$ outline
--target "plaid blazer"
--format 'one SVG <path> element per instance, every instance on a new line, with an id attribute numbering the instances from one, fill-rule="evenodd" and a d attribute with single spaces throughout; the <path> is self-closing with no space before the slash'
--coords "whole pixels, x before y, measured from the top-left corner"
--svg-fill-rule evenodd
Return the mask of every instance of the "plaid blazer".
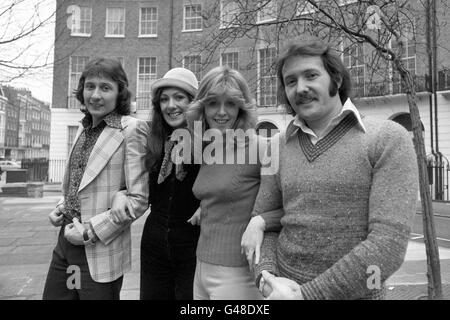
<path id="1" fill-rule="evenodd" d="M 106 126 L 97 141 L 90 155 L 78 192 L 81 205 L 81 218 L 84 223 L 90 221 L 99 239 L 92 245 L 86 245 L 85 249 L 90 272 L 93 279 L 98 282 L 111 282 L 118 278 L 131 269 L 131 234 L 130 227 L 131 223 L 118 225 L 113 222 L 110 217 L 110 210 L 115 193 L 124 189 L 138 219 L 148 207 L 148 173 L 145 167 L 145 158 L 147 147 L 147 136 L 149 128 L 147 122 L 128 116 L 121 116 L 122 129 Z M 69 176 L 68 172 L 69 160 L 66 167 L 62 190 L 66 190 Z M 79 138 L 84 128 L 80 124 L 73 147 Z"/>

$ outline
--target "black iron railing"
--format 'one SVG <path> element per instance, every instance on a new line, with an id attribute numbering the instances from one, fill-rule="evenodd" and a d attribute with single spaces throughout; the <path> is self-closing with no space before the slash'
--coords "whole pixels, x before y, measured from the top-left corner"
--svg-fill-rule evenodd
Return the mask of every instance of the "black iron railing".
<path id="1" fill-rule="evenodd" d="M 429 154 L 427 157 L 428 179 L 429 179 L 430 190 L 433 200 L 446 201 L 450 201 L 449 192 L 449 179 L 450 167 L 448 159 L 440 153 L 436 154 Z"/>
<path id="2" fill-rule="evenodd" d="M 36 158 L 38 159 L 22 159 L 21 162 L 21 168 L 23 169 L 27 169 L 27 181 L 34 181 L 47 182 L 48 180 L 49 159 L 40 158 Z"/>

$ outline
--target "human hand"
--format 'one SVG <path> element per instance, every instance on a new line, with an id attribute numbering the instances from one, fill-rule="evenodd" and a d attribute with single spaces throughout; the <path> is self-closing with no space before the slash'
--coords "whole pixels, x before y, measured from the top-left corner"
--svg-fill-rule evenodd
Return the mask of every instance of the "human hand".
<path id="1" fill-rule="evenodd" d="M 60 204 L 50 213 L 48 217 L 50 222 L 53 226 L 58 227 L 62 225 L 63 224 L 64 216 L 63 214 L 64 210 L 64 204 Z"/>
<path id="2" fill-rule="evenodd" d="M 241 244 L 241 253 L 245 253 L 249 266 L 250 270 L 254 269 L 253 268 L 253 262 L 258 265 L 260 257 L 260 250 L 263 240 L 265 227 L 265 223 L 264 219 L 260 216 L 254 216 L 250 221 L 242 237 Z"/>
<path id="3" fill-rule="evenodd" d="M 262 288 L 262 293 L 266 300 L 303 300 L 303 298 L 299 284 L 294 281 L 287 278 L 281 277 L 277 277 L 270 273 L 265 270 L 262 272 L 262 276 L 261 281 L 264 281 L 263 286 L 268 286 L 271 288 Z"/>
<path id="4" fill-rule="evenodd" d="M 117 192 L 113 197 L 112 206 L 110 211 L 110 215 L 113 222 L 117 224 L 123 224 L 128 222 L 136 218 L 131 205 L 129 202 L 128 198 L 125 193 L 121 192 Z"/>
<path id="5" fill-rule="evenodd" d="M 187 220 L 187 222 L 192 224 L 193 226 L 198 225 L 200 225 L 201 221 L 201 209 L 200 206 L 192 216 L 191 218 Z"/>
<path id="6" fill-rule="evenodd" d="M 284 277 L 277 277 L 270 273 L 266 271 L 263 272 L 270 277 L 270 276 L 274 277 L 276 282 L 282 285 L 285 285 L 293 289 L 293 290 L 297 290 L 298 286 L 298 284 L 292 280 L 289 279 Z M 264 277 L 261 277 L 259 289 L 261 293 L 262 293 L 264 297 L 267 297 L 272 293 L 273 289 L 270 284 L 266 281 Z"/>
<path id="7" fill-rule="evenodd" d="M 264 278 L 264 277 L 261 276 L 258 289 L 264 298 L 268 297 L 272 291 L 272 290 L 271 286 L 267 284 Z"/>
<path id="8" fill-rule="evenodd" d="M 71 223 L 65 226 L 64 235 L 68 242 L 69 241 L 71 244 L 76 245 L 84 245 L 84 241 L 82 233 L 80 233 L 78 229 L 75 227 L 73 223 Z"/>

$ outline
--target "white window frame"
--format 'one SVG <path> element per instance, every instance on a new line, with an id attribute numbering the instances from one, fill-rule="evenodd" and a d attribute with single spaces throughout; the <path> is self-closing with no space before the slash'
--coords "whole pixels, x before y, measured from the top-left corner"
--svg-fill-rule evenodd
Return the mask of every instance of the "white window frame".
<path id="1" fill-rule="evenodd" d="M 416 76 L 417 72 L 417 42 L 414 38 L 414 28 L 409 25 L 407 33 L 401 36 L 403 43 L 404 47 L 404 51 L 402 54 L 401 60 L 404 66 L 410 73 L 412 77 Z M 391 61 L 390 71 L 392 75 L 390 78 L 392 79 L 391 83 L 391 87 L 393 94 L 404 94 L 402 87 L 402 81 L 400 75 L 394 68 Z M 414 53 L 412 56 L 409 49 L 412 41 L 414 44 Z M 410 72 L 413 70 L 409 66 L 409 62 L 413 60 L 414 62 L 414 66 L 413 68 L 414 72 Z M 392 38 L 389 43 L 390 50 L 394 50 L 393 45 Z M 396 85 L 400 86 L 400 89 L 395 92 L 394 87 Z M 414 20 L 413 24 L 415 27 L 416 23 Z"/>
<path id="2" fill-rule="evenodd" d="M 188 55 L 184 55 L 183 58 L 182 62 L 183 68 L 186 68 L 192 71 L 196 76 L 198 81 L 200 81 L 202 77 L 202 58 L 200 54 L 186 54 Z M 194 67 L 191 66 L 191 63 L 187 64 L 186 61 L 187 58 L 195 58 L 195 60 L 199 59 L 199 61 L 195 61 L 194 63 Z M 198 70 L 197 68 L 198 66 Z"/>
<path id="3" fill-rule="evenodd" d="M 68 99 L 67 108 L 70 109 L 77 109 L 80 107 L 80 103 L 78 101 L 75 97 L 73 90 L 76 90 L 78 85 L 79 79 L 85 66 L 89 60 L 89 56 L 69 56 L 69 68 L 68 91 L 68 96 L 67 94 Z M 76 62 L 77 66 L 75 71 L 72 70 L 72 62 L 75 57 L 78 61 Z M 84 66 L 80 63 L 79 59 L 82 60 L 84 59 Z M 32 112 L 32 118 L 34 118 L 34 114 Z M 72 80 L 72 76 L 76 77 Z"/>
<path id="4" fill-rule="evenodd" d="M 345 66 L 349 71 L 350 76 L 352 84 L 352 89 L 354 90 L 360 87 L 356 85 L 360 83 L 354 80 L 354 76 L 352 73 L 353 70 L 359 70 L 362 68 L 363 72 L 362 87 L 362 91 L 363 91 L 361 96 L 365 96 L 367 88 L 366 87 L 366 68 L 364 60 L 365 56 L 365 50 L 364 43 L 348 43 L 349 40 L 343 39 L 342 43 L 342 60 Z M 350 46 L 361 46 L 361 48 L 355 48 L 358 52 L 356 57 L 353 56 L 349 50 L 345 50 Z M 361 56 L 359 56 L 359 50 L 361 50 Z M 358 80 L 360 78 L 357 76 Z"/>
<path id="5" fill-rule="evenodd" d="M 276 52 L 276 48 L 274 47 L 260 47 L 257 52 L 257 105 L 260 107 L 276 107 L 277 101 L 277 79 L 276 72 L 274 69 L 274 74 L 271 76 L 263 76 L 261 73 L 261 51 L 264 50 L 275 50 L 273 57 L 273 62 L 275 61 L 277 53 Z M 262 104 L 261 101 L 262 95 L 266 95 L 267 94 L 262 92 L 261 83 L 263 77 L 268 78 L 272 78 L 272 76 L 275 80 L 275 85 L 273 95 L 275 99 L 275 101 L 274 105 Z M 265 101 L 268 98 L 264 98 Z"/>
<path id="6" fill-rule="evenodd" d="M 157 37 L 158 31 L 158 7 L 156 6 L 143 6 L 139 8 L 139 33 L 138 37 L 142 38 L 146 38 L 151 37 L 149 38 Z M 155 11 L 155 20 L 148 20 L 144 21 L 142 20 L 143 14 L 143 9 L 154 9 Z M 150 24 L 150 29 L 152 29 L 152 25 L 154 22 L 155 26 L 154 29 L 152 33 L 143 33 L 142 27 L 142 23 L 145 23 L 143 22 Z M 150 15 L 153 16 L 152 12 Z"/>
<path id="7" fill-rule="evenodd" d="M 338 3 L 339 6 L 343 6 L 351 4 L 356 3 L 359 1 L 357 0 L 339 0 Z"/>
<path id="8" fill-rule="evenodd" d="M 304 1 L 297 1 L 296 15 L 298 16 L 303 15 L 311 14 L 317 12 L 318 10 L 318 9 L 308 2 Z M 324 1 L 322 0 L 317 0 L 316 2 L 320 7 L 320 2 Z"/>
<path id="9" fill-rule="evenodd" d="M 153 56 L 148 56 L 144 57 L 137 57 L 137 70 L 136 74 L 137 78 L 136 87 L 136 110 L 149 110 L 152 108 L 151 101 L 152 98 L 151 93 L 151 87 L 153 83 L 157 78 L 157 57 Z M 140 73 L 140 68 L 141 66 L 140 59 L 148 59 L 149 63 L 148 67 L 150 72 Z M 145 89 L 147 90 L 140 90 L 141 85 L 141 81 L 148 81 L 147 87 Z M 149 101 L 140 100 L 144 98 L 148 99 Z M 152 67 L 154 67 L 154 72 L 152 72 Z M 152 65 L 152 61 L 154 61 L 154 65 Z M 144 63 L 144 69 L 146 66 Z M 141 103 L 140 101 L 145 101 Z M 148 104 L 143 103 L 147 102 Z"/>
<path id="10" fill-rule="evenodd" d="M 235 66 L 231 65 L 227 63 L 228 66 L 230 66 L 230 68 L 237 70 L 239 70 L 239 52 L 237 51 L 229 51 L 221 53 L 220 58 L 220 65 L 223 66 L 224 64 L 224 56 L 233 55 L 233 60 L 235 56 L 236 57 L 236 61 L 232 61 L 234 65 L 235 64 L 237 65 Z"/>
<path id="11" fill-rule="evenodd" d="M 257 23 L 267 23 L 265 22 L 275 21 L 277 18 L 277 0 L 270 0 L 262 9 L 258 10 L 257 15 Z M 259 5 L 261 5 L 267 2 L 267 0 L 260 0 L 258 4 Z M 263 13 L 268 16 L 270 16 L 267 18 L 263 17 Z M 269 17 L 273 15 L 275 16 L 271 17 Z"/>
<path id="12" fill-rule="evenodd" d="M 237 27 L 239 26 L 239 23 L 237 23 L 236 18 L 240 13 L 239 3 L 234 0 L 221 0 L 220 3 L 220 29 L 223 29 Z M 225 10 L 225 7 L 227 7 L 228 11 Z"/>
<path id="13" fill-rule="evenodd" d="M 125 36 L 126 16 L 126 11 L 125 7 L 107 7 L 106 10 L 106 20 L 105 33 L 105 37 L 112 38 L 124 38 Z M 114 10 L 112 9 L 119 9 L 123 11 L 123 21 L 110 21 L 110 10 Z M 119 23 L 119 24 L 123 23 L 123 28 L 122 33 L 118 34 L 112 34 L 110 29 L 109 31 L 109 23 Z"/>
<path id="14" fill-rule="evenodd" d="M 183 7 L 183 28 L 182 32 L 195 32 L 202 31 L 203 29 L 203 19 L 201 15 L 202 7 L 201 3 L 185 3 Z M 199 6 L 200 8 L 200 17 L 191 17 L 187 18 L 186 16 L 187 12 L 187 7 L 193 7 L 195 6 Z M 186 25 L 187 19 L 200 19 L 201 23 L 201 28 L 189 29 L 186 28 Z M 198 22 L 197 20 L 196 24 Z"/>
<path id="15" fill-rule="evenodd" d="M 90 37 L 92 32 L 92 9 L 91 7 L 83 6 L 79 6 L 80 9 L 79 14 L 80 12 L 80 17 L 75 17 L 75 14 L 77 14 L 77 11 L 72 11 L 72 20 L 73 22 L 71 30 L 71 36 L 78 37 Z M 81 27 L 84 23 L 85 27 L 88 23 L 88 26 L 89 32 L 81 32 Z M 75 29 L 75 19 L 79 19 L 80 29 L 78 30 Z M 86 18 L 86 13 L 89 12 L 89 19 Z M 84 11 L 84 15 L 83 17 L 83 13 Z"/>

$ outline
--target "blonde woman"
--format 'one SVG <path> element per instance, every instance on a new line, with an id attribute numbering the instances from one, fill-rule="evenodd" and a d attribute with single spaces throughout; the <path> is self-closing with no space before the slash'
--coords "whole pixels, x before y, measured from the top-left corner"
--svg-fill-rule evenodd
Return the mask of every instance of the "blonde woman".
<path id="1" fill-rule="evenodd" d="M 222 66 L 213 69 L 206 74 L 200 84 L 198 94 L 189 108 L 187 115 L 189 128 L 194 135 L 215 136 L 214 142 L 203 144 L 202 152 L 203 162 L 193 188 L 193 193 L 201 202 L 201 229 L 197 249 L 197 263 L 194 280 L 194 299 L 201 300 L 260 299 L 261 297 L 256 287 L 245 256 L 241 250 L 241 241 L 242 235 L 249 221 L 260 182 L 260 163 L 258 154 L 250 154 L 265 148 L 264 140 L 258 138 L 254 130 L 256 123 L 256 106 L 246 81 L 238 71 Z M 247 132 L 245 138 L 232 136 L 239 128 Z M 219 144 L 219 148 L 210 153 L 212 143 Z M 238 158 L 245 159 L 243 163 L 239 163 Z M 202 131 L 197 133 L 200 123 Z M 215 162 L 210 160 L 215 157 Z M 252 162 L 252 158 L 257 160 Z"/>

